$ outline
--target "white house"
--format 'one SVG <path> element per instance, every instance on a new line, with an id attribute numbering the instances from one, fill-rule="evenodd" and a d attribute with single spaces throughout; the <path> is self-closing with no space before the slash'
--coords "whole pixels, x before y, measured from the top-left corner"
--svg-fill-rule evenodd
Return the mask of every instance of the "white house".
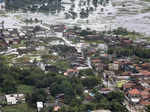
<path id="1" fill-rule="evenodd" d="M 7 94 L 9 95 L 5 95 L 6 101 L 8 105 L 18 104 L 16 103 L 20 102 L 24 103 L 25 102 L 25 98 L 24 94 Z"/>
<path id="2" fill-rule="evenodd" d="M 109 70 L 119 70 L 119 64 L 115 63 L 110 63 L 109 66 Z"/>
<path id="3" fill-rule="evenodd" d="M 17 101 L 15 97 L 8 95 L 4 96 L 6 97 L 7 104 L 12 105 L 10 104 L 14 105 L 12 104 L 17 104 Z"/>
<path id="4" fill-rule="evenodd" d="M 44 105 L 43 106 L 43 102 L 37 102 L 37 106 L 38 112 L 42 111 L 40 110 L 43 109 Z"/>

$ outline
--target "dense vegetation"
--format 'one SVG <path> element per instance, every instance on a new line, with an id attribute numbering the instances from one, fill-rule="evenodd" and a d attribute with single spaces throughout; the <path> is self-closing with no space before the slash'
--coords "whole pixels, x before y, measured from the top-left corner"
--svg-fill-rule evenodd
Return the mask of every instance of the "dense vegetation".
<path id="1" fill-rule="evenodd" d="M 120 27 L 118 28 L 113 30 L 112 33 L 116 35 L 120 35 L 124 36 L 128 35 L 126 36 L 131 35 L 140 35 L 140 34 L 134 31 L 129 31 L 125 28 Z"/>
<path id="2" fill-rule="evenodd" d="M 95 98 L 90 102 L 85 103 L 87 104 L 83 104 L 81 99 L 77 99 L 72 101 L 71 103 L 70 101 L 70 105 L 66 107 L 64 107 L 58 112 L 86 112 L 91 110 L 104 109 L 109 109 L 113 112 L 128 112 L 126 108 L 122 104 L 124 98 L 123 94 L 117 91 L 118 92 L 112 92 L 105 96 L 99 93 L 95 93 Z M 51 108 L 47 108 L 50 110 L 53 112 Z M 43 112 L 47 112 L 49 111 L 43 110 Z"/>
<path id="3" fill-rule="evenodd" d="M 118 57 L 125 56 L 136 56 L 142 58 L 150 58 L 150 49 L 146 49 L 139 47 L 141 48 L 137 47 L 138 48 L 134 47 L 125 47 L 119 48 L 121 47 L 118 47 L 114 48 L 109 48 L 108 53 L 111 54 L 115 53 Z"/>
<path id="4" fill-rule="evenodd" d="M 124 98 L 123 94 L 119 92 L 113 92 L 109 94 L 106 96 L 99 93 L 97 89 L 93 89 L 98 85 L 101 85 L 101 81 L 100 78 L 96 77 L 92 71 L 90 70 L 84 70 L 79 73 L 80 76 L 85 76 L 88 78 L 82 79 L 79 77 L 66 77 L 62 74 L 51 72 L 45 73 L 37 67 L 32 67 L 29 69 L 22 69 L 15 67 L 9 67 L 5 58 L 1 56 L 0 59 L 0 92 L 6 94 L 19 92 L 20 93 L 25 93 L 26 95 L 27 102 L 34 107 L 35 107 L 36 102 L 39 101 L 47 102 L 51 101 L 55 102 L 55 98 L 56 98 L 58 94 L 64 94 L 64 99 L 63 103 L 68 106 L 64 106 L 60 111 L 61 112 L 79 112 L 103 108 L 112 110 L 114 112 L 126 112 L 125 105 L 124 107 L 121 103 Z M 86 103 L 84 103 L 85 99 L 86 96 L 84 92 L 85 88 L 92 90 L 95 95 L 92 99 Z M 42 111 L 47 112 L 53 108 L 49 107 Z M 50 94 L 45 90 L 49 90 Z"/>

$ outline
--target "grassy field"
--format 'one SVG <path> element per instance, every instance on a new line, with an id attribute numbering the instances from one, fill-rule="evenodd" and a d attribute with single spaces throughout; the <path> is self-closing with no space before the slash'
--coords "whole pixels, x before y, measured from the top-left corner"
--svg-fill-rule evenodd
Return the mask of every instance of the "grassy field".
<path id="1" fill-rule="evenodd" d="M 18 104 L 16 105 L 6 106 L 2 108 L 2 111 L 5 112 L 37 112 L 37 110 L 33 108 L 26 104 Z"/>
<path id="2" fill-rule="evenodd" d="M 19 85 L 18 88 L 17 88 L 19 93 L 30 94 L 34 91 L 34 87 L 26 85 Z"/>

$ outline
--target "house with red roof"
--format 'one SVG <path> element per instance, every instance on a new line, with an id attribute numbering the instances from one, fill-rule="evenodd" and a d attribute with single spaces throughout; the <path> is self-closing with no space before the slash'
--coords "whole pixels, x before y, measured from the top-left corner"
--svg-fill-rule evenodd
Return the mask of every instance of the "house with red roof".
<path id="1" fill-rule="evenodd" d="M 131 104 L 138 104 L 140 101 L 141 97 L 141 93 L 138 89 L 134 88 L 136 89 L 132 89 L 128 91 L 127 95 L 128 99 Z"/>
<path id="2" fill-rule="evenodd" d="M 79 72 L 79 70 L 75 69 L 69 69 L 63 74 L 66 76 L 72 77 L 73 76 L 78 76 Z"/>

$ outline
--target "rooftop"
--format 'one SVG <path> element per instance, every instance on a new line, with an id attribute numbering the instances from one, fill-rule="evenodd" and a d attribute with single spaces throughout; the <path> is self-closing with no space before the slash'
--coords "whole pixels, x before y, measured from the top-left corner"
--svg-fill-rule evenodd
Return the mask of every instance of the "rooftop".
<path id="1" fill-rule="evenodd" d="M 133 90 L 129 90 L 129 94 L 134 95 L 139 95 L 140 93 L 141 92 L 137 89 L 131 89 Z"/>

